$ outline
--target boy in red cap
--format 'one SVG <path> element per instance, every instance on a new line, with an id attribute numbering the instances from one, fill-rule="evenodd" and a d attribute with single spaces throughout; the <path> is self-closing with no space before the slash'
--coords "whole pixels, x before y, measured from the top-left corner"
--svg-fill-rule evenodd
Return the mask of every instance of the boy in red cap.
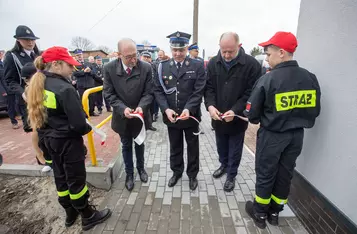
<path id="1" fill-rule="evenodd" d="M 266 59 L 273 70 L 260 78 L 255 84 L 251 95 L 248 100 L 246 109 L 244 113 L 248 118 L 251 123 L 256 124 L 260 123 L 260 128 L 257 134 L 256 159 L 255 161 L 256 179 L 256 196 L 254 202 L 250 201 L 246 203 L 246 211 L 258 227 L 262 229 L 266 227 L 266 218 L 271 225 L 278 226 L 278 215 L 283 209 L 284 203 L 286 205 L 296 160 L 302 149 L 304 132 L 304 128 L 312 128 L 320 112 L 320 98 L 321 94 L 319 84 L 316 76 L 305 69 L 299 67 L 297 61 L 293 60 L 293 54 L 297 46 L 297 42 L 296 38 L 292 33 L 286 32 L 277 32 L 269 41 L 258 44 L 263 47 L 267 56 Z"/>

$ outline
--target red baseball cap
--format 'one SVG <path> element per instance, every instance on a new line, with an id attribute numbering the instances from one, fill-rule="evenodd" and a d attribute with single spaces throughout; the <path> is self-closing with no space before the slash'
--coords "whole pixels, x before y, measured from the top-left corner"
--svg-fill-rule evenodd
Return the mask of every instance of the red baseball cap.
<path id="1" fill-rule="evenodd" d="M 269 46 L 270 45 L 274 45 L 288 52 L 293 53 L 298 45 L 296 37 L 291 33 L 289 32 L 285 32 L 279 31 L 281 32 L 278 32 L 270 39 L 266 42 L 260 43 L 259 45 L 263 47 Z"/>
<path id="2" fill-rule="evenodd" d="M 42 56 L 44 63 L 61 60 L 69 64 L 75 66 L 77 66 L 82 65 L 72 57 L 69 52 L 67 48 L 55 46 L 44 51 L 41 56 Z"/>

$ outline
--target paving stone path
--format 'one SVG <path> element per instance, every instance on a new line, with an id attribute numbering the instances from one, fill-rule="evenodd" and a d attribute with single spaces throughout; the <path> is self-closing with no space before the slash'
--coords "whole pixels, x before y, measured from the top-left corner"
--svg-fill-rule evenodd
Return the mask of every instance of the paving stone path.
<path id="1" fill-rule="evenodd" d="M 257 229 L 244 210 L 245 200 L 252 200 L 255 194 L 254 156 L 245 149 L 243 155 L 236 180 L 236 186 L 233 192 L 228 193 L 223 191 L 223 186 L 226 178 L 213 179 L 212 175 L 215 169 L 220 166 L 216 149 L 214 133 L 211 129 L 209 114 L 202 108 L 203 118 L 201 125 L 205 134 L 200 134 L 200 171 L 198 175 L 199 185 L 195 191 L 190 191 L 188 178 L 186 173 L 174 188 L 167 187 L 168 180 L 172 175 L 169 164 L 169 144 L 166 126 L 162 122 L 161 115 L 155 126 L 159 130 L 155 132 L 149 131 L 145 145 L 145 161 L 149 179 L 148 183 L 142 184 L 137 176 L 134 190 L 130 193 L 125 188 L 125 173 L 122 172 L 120 177 L 116 181 L 100 208 L 107 207 L 113 209 L 113 215 L 107 222 L 97 226 L 88 233 L 109 234 L 115 233 L 138 234 L 159 234 L 163 233 L 202 234 L 266 233 L 276 234 L 281 233 L 308 233 L 297 218 L 292 215 L 280 218 L 280 227 L 269 226 L 264 230 Z"/>

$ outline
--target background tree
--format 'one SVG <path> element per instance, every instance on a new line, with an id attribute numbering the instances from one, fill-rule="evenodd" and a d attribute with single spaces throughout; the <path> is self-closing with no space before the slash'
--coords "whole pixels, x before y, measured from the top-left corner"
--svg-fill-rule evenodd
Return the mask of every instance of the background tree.
<path id="1" fill-rule="evenodd" d="M 264 54 L 263 53 L 262 49 L 258 46 L 256 47 L 255 47 L 250 51 L 250 55 L 254 57 L 258 55 Z"/>
<path id="2" fill-rule="evenodd" d="M 75 48 L 78 48 L 84 51 L 93 50 L 95 47 L 95 45 L 88 39 L 84 37 L 76 36 L 78 37 L 73 37 L 71 42 L 71 46 Z"/>

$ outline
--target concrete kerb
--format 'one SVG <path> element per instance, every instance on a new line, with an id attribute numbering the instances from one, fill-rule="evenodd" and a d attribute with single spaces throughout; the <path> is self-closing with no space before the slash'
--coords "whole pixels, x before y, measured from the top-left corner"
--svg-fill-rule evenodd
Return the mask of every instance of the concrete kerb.
<path id="1" fill-rule="evenodd" d="M 121 155 L 121 150 L 119 150 L 120 153 L 110 162 L 108 166 L 103 167 L 103 166 L 96 167 L 86 166 L 87 178 L 87 183 L 97 188 L 106 190 L 110 190 L 113 183 L 118 176 L 120 172 L 123 162 Z M 0 174 L 20 176 L 29 176 L 38 177 L 53 176 L 53 171 L 45 173 L 41 172 L 43 166 L 35 165 L 11 164 L 3 164 L 0 168 Z"/>

